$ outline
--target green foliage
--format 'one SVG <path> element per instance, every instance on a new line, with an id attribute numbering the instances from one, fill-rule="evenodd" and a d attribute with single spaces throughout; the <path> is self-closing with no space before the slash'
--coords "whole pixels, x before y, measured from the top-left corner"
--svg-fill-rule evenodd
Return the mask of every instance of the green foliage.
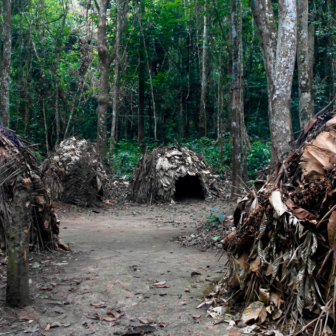
<path id="1" fill-rule="evenodd" d="M 256 176 L 256 172 L 266 165 L 270 162 L 271 154 L 271 146 L 270 142 L 268 142 L 264 143 L 260 141 L 256 141 L 251 143 L 251 153 L 248 154 L 247 160 L 249 175 L 250 178 L 255 178 Z"/>
<path id="2" fill-rule="evenodd" d="M 230 127 L 229 94 L 232 81 L 230 59 L 230 1 L 224 0 L 209 1 L 206 13 L 202 1 L 162 0 L 150 0 L 136 1 L 130 0 L 127 11 L 124 30 L 121 37 L 122 63 L 119 75 L 121 97 L 118 108 L 118 127 L 113 169 L 118 176 L 126 175 L 129 179 L 142 151 L 137 144 L 137 116 L 139 104 L 139 79 L 142 75 L 145 83 L 144 96 L 145 141 L 148 153 L 158 144 L 175 144 L 174 139 L 197 153 L 202 152 L 208 163 L 220 173 L 231 168 L 232 146 L 229 133 Z M 38 156 L 41 161 L 46 153 L 46 137 L 51 150 L 56 143 L 56 115 L 60 116 L 60 139 L 62 139 L 69 122 L 69 135 L 74 135 L 96 141 L 97 111 L 100 73 L 96 34 L 89 38 L 85 37 L 86 31 L 96 31 L 99 21 L 95 1 L 79 0 L 83 13 L 62 0 L 34 0 L 20 5 L 13 3 L 12 28 L 12 50 L 10 100 L 11 128 L 35 143 L 41 144 Z M 248 168 L 251 179 L 255 178 L 256 172 L 270 160 L 270 135 L 268 121 L 268 102 L 267 83 L 262 53 L 248 0 L 243 0 L 244 109 L 247 132 L 251 140 L 252 151 L 248 155 Z M 313 88 L 316 112 L 328 103 L 335 92 L 335 74 L 330 65 L 336 54 L 335 1 L 316 1 L 313 6 L 309 19 L 315 28 L 315 44 Z M 201 59 L 203 36 L 203 15 L 208 14 L 208 75 L 206 108 L 207 112 L 207 137 L 200 139 L 199 130 Z M 109 3 L 107 38 L 110 56 L 112 55 L 116 36 L 116 0 Z M 298 75 L 295 71 L 291 101 L 294 131 L 299 130 L 299 108 Z M 151 69 L 156 109 L 158 139 L 154 141 L 154 123 L 150 79 L 147 62 Z M 218 140 L 218 114 L 222 120 L 224 137 L 222 158 Z M 114 85 L 115 63 L 112 58 L 110 69 L 110 90 Z M 111 105 L 107 112 L 107 137 L 111 128 Z M 140 15 L 144 41 L 141 33 L 139 19 Z M 141 59 L 140 55 L 148 55 L 148 60 Z M 144 8 L 141 16 L 139 3 Z M 273 2 L 277 13 L 277 0 Z M 68 122 L 72 110 L 73 120 Z M 82 50 L 87 47 L 87 54 Z"/>
<path id="3" fill-rule="evenodd" d="M 113 157 L 113 166 L 112 168 L 116 175 L 116 177 L 120 177 L 126 175 L 127 179 L 130 180 L 132 176 L 133 171 L 139 160 L 141 156 L 141 149 L 138 145 L 131 142 L 121 141 L 115 146 L 115 153 Z"/>
<path id="4" fill-rule="evenodd" d="M 225 215 L 222 214 L 215 209 L 213 207 L 210 211 L 210 215 L 208 219 L 209 224 L 213 226 L 216 226 L 223 223 L 225 219 Z"/>

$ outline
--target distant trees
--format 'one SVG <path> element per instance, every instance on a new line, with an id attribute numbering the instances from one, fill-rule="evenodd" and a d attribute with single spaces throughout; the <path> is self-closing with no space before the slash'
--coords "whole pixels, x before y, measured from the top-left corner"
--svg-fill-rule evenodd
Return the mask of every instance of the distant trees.
<path id="1" fill-rule="evenodd" d="M 229 154 L 222 150 L 221 168 L 233 165 L 239 179 L 247 180 L 247 163 L 250 159 L 250 142 L 267 143 L 271 138 L 273 163 L 288 149 L 287 143 L 293 139 L 293 133 L 301 129 L 313 114 L 329 102 L 336 93 L 335 1 L 313 2 L 305 0 L 282 0 L 276 1 L 250 0 L 250 6 L 242 0 L 138 1 L 82 0 L 79 5 L 52 0 L 20 4 L 3 0 L 0 62 L 1 78 L 0 104 L 2 120 L 5 125 L 10 116 L 10 127 L 41 145 L 44 154 L 67 136 L 75 135 L 97 141 L 100 153 L 112 166 L 116 146 L 120 140 L 138 142 L 143 148 L 150 143 L 172 142 L 207 137 L 216 141 L 216 146 L 228 148 Z M 8 44 L 12 35 L 12 53 Z M 297 58 L 297 71 L 293 71 Z M 231 128 L 234 122 L 238 129 Z"/>
<path id="2" fill-rule="evenodd" d="M 11 62 L 12 40 L 12 33 L 11 26 L 12 28 L 11 0 L 3 0 L 3 33 L 2 58 L 1 81 L 1 93 L 0 97 L 1 119 L 3 126 L 8 127 L 10 118 L 9 112 L 10 102 L 10 84 Z"/>

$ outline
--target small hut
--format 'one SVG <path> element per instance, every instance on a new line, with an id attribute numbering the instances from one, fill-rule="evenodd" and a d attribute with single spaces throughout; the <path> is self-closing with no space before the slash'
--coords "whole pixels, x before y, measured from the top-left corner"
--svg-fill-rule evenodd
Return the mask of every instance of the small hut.
<path id="1" fill-rule="evenodd" d="M 6 250 L 8 245 L 8 240 L 9 228 L 12 222 L 12 205 L 13 197 L 16 187 L 16 182 L 18 178 L 28 177 L 32 184 L 32 194 L 31 196 L 32 212 L 30 228 L 30 247 L 33 249 L 46 249 L 51 250 L 60 247 L 64 249 L 69 249 L 59 238 L 59 221 L 55 212 L 52 206 L 51 201 L 42 182 L 40 172 L 37 166 L 37 161 L 32 149 L 32 145 L 7 128 L 0 126 L 0 191 L 1 195 L 0 204 L 0 248 Z"/>
<path id="2" fill-rule="evenodd" d="M 95 144 L 83 139 L 79 139 L 72 137 L 61 142 L 55 150 L 44 162 L 41 167 L 43 181 L 53 200 L 58 200 L 66 203 L 70 203 L 82 206 L 87 206 L 98 205 L 102 199 L 104 194 L 104 188 L 106 180 L 106 173 L 103 164 L 98 155 Z"/>
<path id="3" fill-rule="evenodd" d="M 273 169 L 258 191 L 254 189 L 239 202 L 234 215 L 236 229 L 223 240 L 224 247 L 228 254 L 228 269 L 220 284 L 212 295 L 214 299 L 213 304 L 226 305 L 243 301 L 246 308 L 242 315 L 242 322 L 257 322 L 262 323 L 268 318 L 282 328 L 288 334 L 296 330 L 296 335 L 307 334 L 311 335 L 333 334 L 331 329 L 335 327 L 335 316 L 336 228 L 336 109 L 314 118 L 305 127 L 288 156 Z M 300 324 L 301 332 L 297 332 L 296 323 Z M 308 324 L 306 318 L 313 320 Z"/>
<path id="4" fill-rule="evenodd" d="M 170 202 L 171 200 L 186 197 L 194 197 L 204 199 L 212 196 L 212 189 L 217 176 L 211 173 L 211 168 L 200 153 L 199 155 L 185 147 L 177 146 L 169 146 L 171 147 L 157 148 L 140 158 L 139 162 L 134 171 L 130 185 L 128 198 L 132 201 L 139 203 L 152 203 L 153 201 L 166 202 Z"/>

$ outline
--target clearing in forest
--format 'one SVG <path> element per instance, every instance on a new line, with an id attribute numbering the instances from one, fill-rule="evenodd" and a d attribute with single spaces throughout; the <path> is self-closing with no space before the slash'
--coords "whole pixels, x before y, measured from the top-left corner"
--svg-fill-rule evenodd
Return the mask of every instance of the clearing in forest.
<path id="1" fill-rule="evenodd" d="M 9 309 L 2 307 L 3 316 L 1 334 L 23 334 L 36 331 L 43 335 L 135 335 L 149 332 L 153 335 L 233 335 L 239 330 L 234 327 L 229 329 L 227 324 L 213 325 L 214 320 L 206 316 L 206 309 L 196 309 L 207 292 L 212 290 L 214 281 L 221 277 L 225 261 L 224 256 L 218 264 L 218 257 L 213 251 L 202 252 L 193 248 L 185 249 L 176 242 L 178 236 L 193 233 L 199 219 L 207 217 L 214 202 L 186 201 L 180 203 L 150 206 L 117 205 L 95 210 L 82 209 L 72 206 L 61 204 L 57 210 L 60 215 L 63 240 L 71 246 L 74 252 L 35 253 L 30 256 L 30 273 L 31 277 L 30 294 L 33 301 L 31 306 L 23 309 Z M 232 212 L 233 206 L 218 201 L 217 207 L 224 213 Z M 5 289 L 2 285 L 1 296 L 5 296 Z"/>

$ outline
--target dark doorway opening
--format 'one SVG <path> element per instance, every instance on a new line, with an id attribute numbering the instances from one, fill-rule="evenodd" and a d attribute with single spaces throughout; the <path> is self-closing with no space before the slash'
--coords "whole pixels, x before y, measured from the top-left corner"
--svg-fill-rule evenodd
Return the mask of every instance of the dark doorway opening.
<path id="1" fill-rule="evenodd" d="M 184 177 L 180 177 L 176 182 L 175 189 L 176 187 L 175 198 L 176 200 L 186 198 L 190 198 L 205 199 L 205 193 L 201 185 L 200 180 L 197 176 L 193 176 L 187 175 Z"/>

